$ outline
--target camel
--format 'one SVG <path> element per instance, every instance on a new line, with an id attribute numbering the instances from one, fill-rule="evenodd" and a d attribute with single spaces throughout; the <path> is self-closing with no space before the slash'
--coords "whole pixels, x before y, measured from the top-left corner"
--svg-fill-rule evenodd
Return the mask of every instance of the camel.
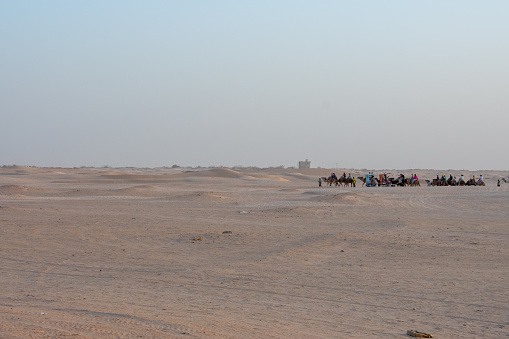
<path id="1" fill-rule="evenodd" d="M 447 181 L 448 185 L 451 186 L 458 186 L 459 184 L 456 180 L 452 179 L 449 178 Z"/>
<path id="2" fill-rule="evenodd" d="M 371 178 L 372 186 L 379 186 L 379 180 L 377 178 L 373 177 Z M 363 187 L 366 183 L 366 181 L 365 177 L 358 177 L 358 179 L 360 179 L 363 183 Z"/>
<path id="3" fill-rule="evenodd" d="M 354 179 L 352 177 L 348 177 L 344 180 L 346 180 L 345 183 L 345 185 L 350 185 L 350 187 L 353 187 Z"/>
<path id="4" fill-rule="evenodd" d="M 410 183 L 410 186 L 415 186 L 413 187 L 418 186 L 420 187 L 420 184 L 418 179 Z"/>
<path id="5" fill-rule="evenodd" d="M 338 178 L 333 178 L 329 176 L 330 177 L 324 178 L 326 177 L 322 177 L 322 180 L 326 182 L 326 186 L 329 185 L 327 186 L 332 186 L 332 184 L 335 184 L 335 186 L 338 186 L 339 182 Z"/>
<path id="6" fill-rule="evenodd" d="M 428 183 L 428 186 L 449 186 L 449 183 L 445 180 L 438 178 L 440 179 L 433 179 L 431 182 L 428 180 L 425 181 Z"/>
<path id="7" fill-rule="evenodd" d="M 349 184 L 352 188 L 353 186 L 353 179 L 350 177 L 340 177 L 339 180 L 340 184 L 344 185 L 347 188 Z M 365 183 L 365 178 L 364 181 Z"/>
<path id="8" fill-rule="evenodd" d="M 438 179 L 432 179 L 431 181 L 427 180 L 426 181 L 428 182 L 428 186 L 440 186 L 440 180 Z"/>
<path id="9" fill-rule="evenodd" d="M 433 183 L 432 186 L 449 186 L 449 184 L 447 180 L 439 179 L 433 179 Z"/>
<path id="10" fill-rule="evenodd" d="M 325 185 L 326 186 L 330 186 L 331 182 L 331 177 L 321 177 L 322 181 Z"/>
<path id="11" fill-rule="evenodd" d="M 404 178 L 399 177 L 397 181 L 396 180 L 396 185 L 399 186 L 405 187 L 405 186 L 409 184 L 409 180 L 406 178 L 402 179 Z"/>
<path id="12" fill-rule="evenodd" d="M 362 181 L 363 185 L 362 185 L 363 187 L 366 183 L 366 178 L 361 176 L 358 176 L 357 179 L 361 181 Z M 378 186 L 378 179 L 373 177 L 371 180 L 375 183 L 375 186 Z"/>
<path id="13" fill-rule="evenodd" d="M 477 186 L 477 183 L 475 179 L 472 178 L 468 180 L 465 184 L 467 186 Z"/>

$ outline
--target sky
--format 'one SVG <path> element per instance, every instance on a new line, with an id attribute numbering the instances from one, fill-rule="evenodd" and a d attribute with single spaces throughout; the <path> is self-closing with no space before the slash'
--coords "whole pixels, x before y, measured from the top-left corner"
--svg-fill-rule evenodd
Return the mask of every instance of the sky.
<path id="1" fill-rule="evenodd" d="M 300 160 L 310 159 L 312 167 L 386 169 L 488 169 L 509 170 L 507 151 L 509 120 L 509 1 L 450 0 L 446 1 L 403 0 L 329 1 L 272 0 L 246 1 L 128 1 L 14 1 L 0 0 L 0 165 L 22 165 L 48 167 L 110 166 L 115 167 L 206 166 L 297 166 Z"/>

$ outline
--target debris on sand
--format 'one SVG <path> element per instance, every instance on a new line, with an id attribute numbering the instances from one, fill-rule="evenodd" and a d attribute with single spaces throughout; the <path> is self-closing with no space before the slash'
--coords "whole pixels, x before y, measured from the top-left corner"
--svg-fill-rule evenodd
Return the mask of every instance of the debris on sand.
<path id="1" fill-rule="evenodd" d="M 421 338 L 433 338 L 433 335 L 431 334 L 426 333 L 417 331 L 415 330 L 407 330 L 407 335 L 414 337 Z"/>
<path id="2" fill-rule="evenodd" d="M 192 242 L 197 241 L 201 241 L 202 240 L 201 237 L 200 235 L 200 237 L 196 237 L 190 240 L 194 241 Z"/>
<path id="3" fill-rule="evenodd" d="M 232 231 L 224 231 L 221 233 L 226 234 L 232 234 Z"/>

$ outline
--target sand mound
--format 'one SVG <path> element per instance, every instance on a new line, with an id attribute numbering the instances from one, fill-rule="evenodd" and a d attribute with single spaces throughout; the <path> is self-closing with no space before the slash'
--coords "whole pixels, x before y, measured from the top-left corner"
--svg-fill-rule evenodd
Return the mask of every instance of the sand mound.
<path id="1" fill-rule="evenodd" d="M 353 192 L 337 192 L 339 193 L 327 194 L 323 194 L 315 196 L 309 198 L 309 200 L 313 201 L 333 203 L 361 204 L 367 204 L 370 199 L 367 195 L 361 193 Z M 308 191 L 303 194 L 310 194 Z"/>
<path id="2" fill-rule="evenodd" d="M 244 175 L 243 179 L 251 180 L 264 181 L 286 182 L 287 182 L 291 181 L 289 180 L 277 175 L 255 175 L 251 174 L 253 175 L 245 176 Z"/>
<path id="3" fill-rule="evenodd" d="M 109 173 L 104 174 L 106 173 L 101 174 L 101 177 L 107 179 L 114 179 L 129 180 L 150 179 L 157 179 L 163 177 L 160 175 L 147 175 L 133 174 L 129 174 L 118 172 L 107 172 Z"/>
<path id="4" fill-rule="evenodd" d="M 70 168 L 43 168 L 23 166 L 10 166 L 6 167 L 0 168 L 0 174 L 3 175 L 61 175 L 82 174 L 86 174 L 93 171 L 80 169 Z"/>
<path id="5" fill-rule="evenodd" d="M 13 166 L 9 167 L 6 167 L 0 168 L 0 174 L 5 175 L 25 175 L 30 173 L 27 168 L 22 167 L 18 166 Z"/>
<path id="6" fill-rule="evenodd" d="M 173 178 L 190 178 L 203 177 L 226 178 L 231 178 L 229 179 L 239 178 L 242 176 L 240 172 L 233 170 L 220 168 L 222 169 L 214 169 L 202 171 L 188 171 L 181 173 L 170 175 Z"/>
<path id="7" fill-rule="evenodd" d="M 291 181 L 280 176 L 270 175 L 264 175 L 266 176 L 262 176 L 261 179 L 266 180 L 273 181 L 284 182 L 288 182 Z"/>
<path id="8" fill-rule="evenodd" d="M 17 194 L 22 193 L 39 192 L 43 191 L 42 189 L 17 185 L 2 185 L 4 186 L 0 186 L 0 193 L 3 194 Z"/>
<path id="9" fill-rule="evenodd" d="M 289 174 L 285 174 L 285 176 L 294 178 L 302 180 L 314 181 L 318 181 L 319 176 L 315 176 L 299 173 L 287 173 Z"/>
<path id="10" fill-rule="evenodd" d="M 160 196 L 161 194 L 157 186 L 149 185 L 139 185 L 135 186 L 127 187 L 116 189 L 76 189 L 69 191 L 65 192 L 65 194 L 70 196 L 77 197 L 94 197 L 123 196 L 138 196 L 142 197 L 153 196 Z M 60 192 L 59 195 L 63 195 Z"/>
<path id="11" fill-rule="evenodd" d="M 206 172 L 202 172 L 207 176 L 215 177 L 230 178 L 238 178 L 242 176 L 239 172 L 229 169 L 213 169 Z"/>
<path id="12" fill-rule="evenodd" d="M 228 199 L 228 197 L 227 196 L 216 193 L 199 191 L 200 192 L 195 192 L 186 194 L 176 195 L 167 198 L 172 201 L 181 201 L 185 202 L 192 201 L 202 201 L 200 202 L 208 201 L 212 202 L 214 201 L 218 201 L 218 199 Z"/>
<path id="13" fill-rule="evenodd" d="M 152 185 L 139 185 L 137 186 L 131 187 L 114 190 L 113 192 L 118 193 L 132 195 L 138 195 L 153 194 L 153 191 L 157 189 L 157 187 Z"/>
<path id="14" fill-rule="evenodd" d="M 108 172 L 103 172 L 102 171 L 101 176 L 121 176 L 123 175 L 130 176 L 131 174 L 118 171 L 106 171 Z"/>

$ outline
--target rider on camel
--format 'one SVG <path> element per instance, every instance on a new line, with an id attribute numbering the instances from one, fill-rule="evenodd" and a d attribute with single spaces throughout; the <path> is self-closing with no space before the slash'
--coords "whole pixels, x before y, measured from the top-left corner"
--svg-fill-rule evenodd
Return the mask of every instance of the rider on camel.
<path id="1" fill-rule="evenodd" d="M 418 180 L 417 174 L 414 174 L 412 178 L 411 183 L 412 184 L 416 181 Z"/>

